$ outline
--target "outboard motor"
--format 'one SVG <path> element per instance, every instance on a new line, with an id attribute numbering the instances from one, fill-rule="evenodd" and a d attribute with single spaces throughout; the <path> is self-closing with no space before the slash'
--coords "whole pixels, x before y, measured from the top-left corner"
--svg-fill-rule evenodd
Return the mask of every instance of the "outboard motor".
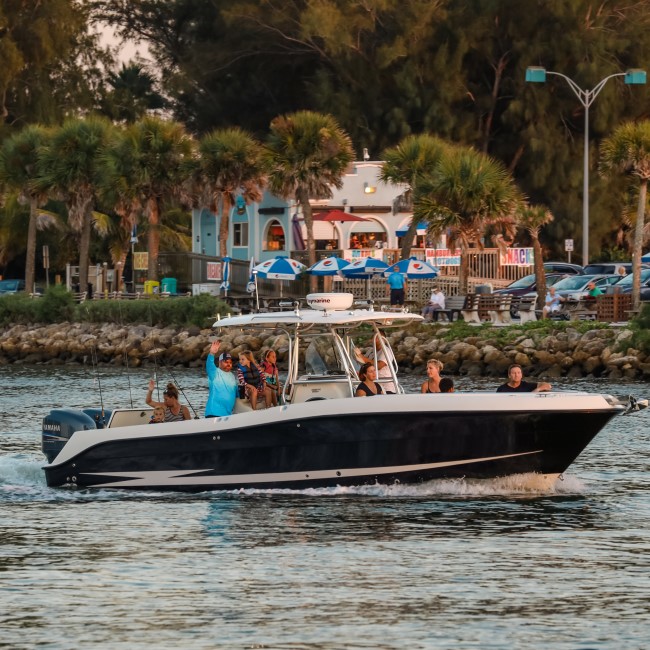
<path id="1" fill-rule="evenodd" d="M 43 418 L 42 429 L 42 450 L 49 463 L 53 461 L 63 448 L 75 431 L 84 430 L 90 430 L 98 428 L 94 419 L 89 415 L 81 411 L 73 409 L 62 408 L 50 410 L 50 413 Z"/>

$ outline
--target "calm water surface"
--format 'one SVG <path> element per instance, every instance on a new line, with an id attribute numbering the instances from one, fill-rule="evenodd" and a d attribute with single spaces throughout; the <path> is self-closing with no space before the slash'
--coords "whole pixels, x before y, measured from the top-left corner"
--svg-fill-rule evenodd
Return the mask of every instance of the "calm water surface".
<path id="1" fill-rule="evenodd" d="M 0 367 L 0 648 L 338 648 L 502 648 L 613 649 L 650 647 L 650 533 L 649 414 L 616 418 L 595 440 L 552 492 L 536 492 L 525 477 L 490 482 L 436 481 L 412 488 L 403 486 L 310 490 L 302 492 L 272 491 L 213 492 L 195 495 L 47 489 L 41 469 L 40 420 L 50 407 L 98 405 L 100 383 L 105 406 L 135 404 L 142 405 L 149 375 L 140 370 L 125 374 L 103 369 L 97 377 L 85 368 Z M 586 381 L 560 383 L 561 388 L 650 397 L 649 384 Z M 193 407 L 201 414 L 205 401 L 205 381 L 201 370 L 172 370 Z M 496 382 L 457 381 L 458 388 L 494 389 Z"/>

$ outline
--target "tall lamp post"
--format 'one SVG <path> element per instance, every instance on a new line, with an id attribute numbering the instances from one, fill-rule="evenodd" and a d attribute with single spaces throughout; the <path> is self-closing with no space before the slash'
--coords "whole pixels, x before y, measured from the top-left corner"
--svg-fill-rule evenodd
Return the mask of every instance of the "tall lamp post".
<path id="1" fill-rule="evenodd" d="M 615 77 L 623 77 L 626 85 L 646 84 L 646 71 L 639 69 L 631 69 L 625 72 L 617 73 L 608 76 L 603 79 L 591 90 L 583 90 L 573 80 L 561 73 L 553 71 L 549 71 L 542 67 L 534 66 L 529 66 L 526 70 L 525 82 L 544 83 L 547 75 L 553 75 L 561 77 L 566 81 L 585 109 L 584 126 L 584 157 L 583 180 L 583 225 L 582 262 L 585 266 L 589 261 L 589 141 L 588 137 L 589 121 L 589 108 L 605 85 L 609 80 Z"/>

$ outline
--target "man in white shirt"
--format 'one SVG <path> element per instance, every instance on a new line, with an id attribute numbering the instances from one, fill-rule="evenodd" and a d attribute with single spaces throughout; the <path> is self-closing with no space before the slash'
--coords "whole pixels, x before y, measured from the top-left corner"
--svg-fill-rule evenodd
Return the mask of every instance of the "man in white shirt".
<path id="1" fill-rule="evenodd" d="M 445 310 L 445 297 L 438 287 L 434 287 L 428 305 L 425 306 L 422 311 L 422 316 L 428 321 L 433 321 L 433 313 L 437 310 Z"/>

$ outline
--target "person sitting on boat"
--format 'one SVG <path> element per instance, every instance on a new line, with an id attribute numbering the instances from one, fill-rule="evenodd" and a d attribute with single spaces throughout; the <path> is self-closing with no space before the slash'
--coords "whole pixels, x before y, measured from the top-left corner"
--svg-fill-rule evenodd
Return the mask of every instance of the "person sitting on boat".
<path id="1" fill-rule="evenodd" d="M 281 387 L 277 365 L 277 357 L 276 352 L 272 349 L 268 349 L 264 354 L 262 366 L 265 376 L 267 390 L 265 394 L 267 408 L 278 405 L 278 398 L 280 393 Z"/>
<path id="2" fill-rule="evenodd" d="M 258 398 L 262 398 L 266 399 L 266 391 L 270 391 L 266 385 L 266 379 L 264 371 L 256 362 L 254 357 L 251 351 L 245 351 L 239 354 L 239 363 L 236 370 L 239 388 L 239 396 L 248 398 L 252 409 L 256 410 Z"/>
<path id="3" fill-rule="evenodd" d="M 377 374 L 374 364 L 370 363 L 364 363 L 359 370 L 358 375 L 362 382 L 357 387 L 355 393 L 355 397 L 375 396 L 383 394 L 384 392 L 380 384 L 376 382 Z"/>
<path id="4" fill-rule="evenodd" d="M 427 362 L 426 373 L 427 371 L 427 380 L 421 384 L 421 393 L 425 394 L 436 393 L 441 393 L 440 384 L 441 379 L 440 374 L 444 366 L 438 359 L 429 359 Z"/>
<path id="5" fill-rule="evenodd" d="M 508 369 L 508 373 L 509 381 L 497 388 L 497 392 L 515 393 L 516 392 L 545 392 L 551 390 L 551 386 L 549 383 L 543 382 L 536 383 L 523 381 L 523 374 L 522 367 L 518 364 L 512 364 Z"/>
<path id="6" fill-rule="evenodd" d="M 391 348 L 386 344 L 390 359 L 387 359 L 383 349 L 381 347 L 379 334 L 375 334 L 373 350 L 370 355 L 374 355 L 375 346 L 377 350 L 377 363 L 378 375 L 380 379 L 392 378 L 391 370 L 388 364 L 389 362 L 394 363 L 394 357 Z M 382 381 L 382 385 L 385 394 L 396 394 L 397 392 L 394 381 Z M 364 355 L 359 348 L 355 348 L 354 353 L 357 360 L 361 363 L 373 363 L 373 358 Z"/>
<path id="7" fill-rule="evenodd" d="M 172 382 L 168 383 L 163 395 L 164 402 L 156 402 L 152 397 L 155 386 L 155 382 L 152 378 L 149 383 L 146 399 L 146 403 L 154 408 L 161 407 L 164 409 L 164 415 L 163 422 L 170 422 L 186 420 L 192 419 L 189 410 L 186 406 L 180 404 L 178 388 Z"/>
<path id="8" fill-rule="evenodd" d="M 560 312 L 561 307 L 561 303 L 565 301 L 565 299 L 558 295 L 556 293 L 555 287 L 551 286 L 549 288 L 545 298 L 545 304 L 542 310 L 542 317 L 547 318 L 550 313 Z"/>
<path id="9" fill-rule="evenodd" d="M 206 363 L 206 369 L 209 385 L 209 394 L 204 417 L 221 417 L 231 415 L 233 411 L 238 393 L 238 380 L 232 371 L 232 356 L 225 352 L 218 357 L 218 367 L 214 361 L 220 347 L 220 340 L 212 341 Z"/>
<path id="10" fill-rule="evenodd" d="M 440 393 L 453 393 L 455 389 L 454 388 L 454 384 L 453 380 L 449 377 L 441 378 L 439 383 Z"/>
<path id="11" fill-rule="evenodd" d="M 432 321 L 434 312 L 436 311 L 445 309 L 445 297 L 438 287 L 434 287 L 431 294 L 428 304 L 423 309 L 421 315 L 428 321 Z"/>
<path id="12" fill-rule="evenodd" d="M 149 423 L 151 424 L 164 422 L 165 411 L 164 407 L 160 406 L 156 406 L 153 411 L 152 416 Z"/>

